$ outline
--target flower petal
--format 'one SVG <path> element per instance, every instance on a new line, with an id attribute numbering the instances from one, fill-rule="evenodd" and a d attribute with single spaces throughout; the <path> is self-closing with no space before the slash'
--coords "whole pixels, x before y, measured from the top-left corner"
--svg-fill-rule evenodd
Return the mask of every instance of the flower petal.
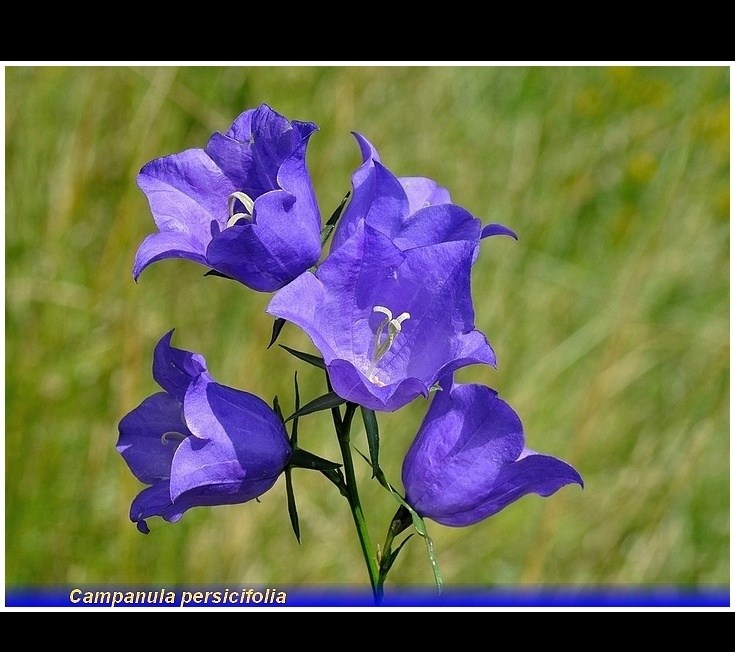
<path id="1" fill-rule="evenodd" d="M 207 260 L 212 267 L 257 291 L 272 292 L 284 286 L 318 261 L 321 251 L 321 243 L 319 237 L 319 214 L 310 202 L 299 203 L 293 195 L 284 191 L 272 191 L 256 199 L 253 223 L 230 227 L 213 239 L 207 249 Z"/>
<path id="2" fill-rule="evenodd" d="M 167 258 L 183 258 L 205 265 L 258 291 L 275 291 L 315 264 L 321 255 L 321 217 L 306 163 L 306 149 L 310 136 L 318 129 L 314 123 L 290 121 L 264 104 L 240 115 L 225 134 L 213 133 L 205 149 L 193 149 L 157 159 L 145 165 L 138 176 L 138 184 L 147 196 L 159 232 L 148 237 L 137 250 L 133 273 L 135 280 L 149 264 Z"/>
<path id="3" fill-rule="evenodd" d="M 173 328 L 161 338 L 155 347 L 153 365 L 153 377 L 160 386 L 174 397 L 179 403 L 183 404 L 185 394 L 191 382 L 201 374 L 207 372 L 206 361 L 202 355 L 173 347 L 170 344 L 173 332 Z"/>
<path id="4" fill-rule="evenodd" d="M 221 385 L 202 375 L 191 384 L 184 401 L 185 418 L 194 437 L 183 442 L 173 460 L 171 472 L 171 496 L 174 501 L 185 492 L 207 486 L 216 486 L 221 494 L 240 497 L 235 502 L 243 502 L 261 494 L 262 483 L 274 482 L 290 460 L 291 450 L 284 424 L 273 410 L 257 396 Z"/>
<path id="5" fill-rule="evenodd" d="M 399 180 L 381 163 L 377 151 L 368 140 L 358 133 L 353 132 L 361 151 L 363 163 L 352 176 L 353 193 L 349 203 L 338 223 L 332 238 L 331 251 L 335 250 L 354 234 L 360 222 L 366 220 L 374 228 L 390 238 L 397 233 L 409 212 L 409 201 Z"/>
<path id="6" fill-rule="evenodd" d="M 341 246 L 356 232 L 359 222 L 363 221 L 391 239 L 402 250 L 453 240 L 468 239 L 478 245 L 481 238 L 493 235 L 503 234 L 516 237 L 512 231 L 501 225 L 491 224 L 481 231 L 481 222 L 464 209 L 452 203 L 449 191 L 432 180 L 424 177 L 397 177 L 381 163 L 376 149 L 363 135 L 353 132 L 361 151 L 363 163 L 352 175 L 353 192 L 351 200 L 344 212 L 332 237 L 331 252 Z M 473 252 L 473 263 L 480 251 L 477 246 Z"/>
<path id="7" fill-rule="evenodd" d="M 170 484 L 170 492 L 174 508 L 179 514 L 193 506 L 218 505 L 243 503 L 258 497 L 271 488 L 285 467 L 285 465 L 268 473 L 257 474 L 252 468 L 243 468 L 232 448 L 217 440 L 204 441 L 196 438 L 189 438 L 182 443 L 175 456 Z"/>
<path id="8" fill-rule="evenodd" d="M 428 398 L 429 387 L 418 378 L 406 378 L 398 382 L 385 386 L 377 386 L 371 382 L 350 363 L 341 359 L 335 359 L 327 368 L 333 388 L 340 387 L 338 394 L 347 400 L 371 409 L 390 412 L 398 410 L 419 396 Z"/>
<path id="9" fill-rule="evenodd" d="M 494 390 L 480 385 L 451 385 L 444 376 L 441 391 L 437 393 L 404 460 L 402 474 L 407 501 L 421 515 L 448 526 L 466 526 L 493 515 L 528 492 L 548 496 L 563 486 L 572 483 L 582 484 L 581 476 L 573 467 L 554 457 L 539 454 L 525 447 L 521 421 L 511 407 L 499 398 Z"/>
<path id="10" fill-rule="evenodd" d="M 484 238 L 497 235 L 505 235 L 514 238 L 515 240 L 519 240 L 517 234 L 506 226 L 499 224 L 493 223 L 487 225 L 482 229 L 481 234 L 481 238 L 485 239 Z"/>
<path id="11" fill-rule="evenodd" d="M 388 237 L 363 222 L 359 223 L 353 235 L 327 257 L 314 274 L 304 274 L 276 294 L 267 308 L 268 313 L 294 322 L 307 333 L 321 353 L 329 371 L 334 391 L 342 397 L 373 409 L 393 411 L 420 395 L 427 396 L 430 388 L 443 373 L 472 363 L 495 364 L 495 355 L 483 334 L 474 329 L 474 315 L 470 292 L 470 271 L 475 243 L 465 240 L 448 242 L 401 252 Z M 406 315 L 386 349 L 377 354 L 378 338 L 384 344 L 387 336 L 380 327 L 388 312 L 392 316 Z"/>
<path id="12" fill-rule="evenodd" d="M 167 256 L 162 242 L 149 242 L 147 247 L 136 256 L 135 277 L 151 262 L 167 257 L 186 257 L 193 259 L 197 253 L 203 256 L 212 233 L 212 222 L 216 223 L 219 229 L 225 228 L 228 218 L 228 196 L 237 189 L 202 148 L 197 148 L 156 159 L 143 166 L 137 178 L 138 185 L 147 196 L 155 222 L 160 232 L 174 234 L 172 253 Z"/>
<path id="13" fill-rule="evenodd" d="M 313 192 L 305 168 L 305 151 L 309 136 L 318 129 L 315 124 L 288 120 L 263 103 L 259 108 L 245 111 L 234 122 L 226 134 L 214 133 L 206 146 L 207 154 L 213 159 L 235 186 L 254 200 L 267 192 L 283 188 L 301 197 L 290 185 L 306 176 L 307 193 Z M 293 158 L 302 161 L 301 170 L 284 173 L 282 169 L 285 163 Z M 296 174 L 298 179 L 289 179 L 290 174 Z M 287 167 L 292 168 L 294 164 L 290 162 Z"/>
<path id="14" fill-rule="evenodd" d="M 563 486 L 574 483 L 584 486 L 581 476 L 572 466 L 561 460 L 551 456 L 539 454 L 531 454 L 503 467 L 498 475 L 492 492 L 480 503 L 466 512 L 458 512 L 436 520 L 444 525 L 455 526 L 470 525 L 495 514 L 524 495 L 534 493 L 544 497 L 550 496 Z"/>
<path id="15" fill-rule="evenodd" d="M 524 445 L 523 430 L 520 419 L 508 404 L 498 398 L 495 391 L 481 385 L 456 385 L 451 389 L 437 392 L 416 437 L 407 454 L 403 466 L 403 480 L 409 503 L 421 514 L 440 522 L 459 511 L 464 512 L 482 502 L 493 489 L 495 481 L 503 466 L 512 462 L 521 454 Z"/>
<path id="16" fill-rule="evenodd" d="M 137 479 L 146 484 L 152 484 L 169 477 L 171 462 L 180 440 L 163 437 L 168 433 L 180 433 L 183 437 L 190 434 L 183 420 L 181 404 L 169 394 L 161 392 L 147 398 L 136 408 L 125 416 L 119 423 L 119 436 L 116 448 L 123 458 Z"/>
<path id="17" fill-rule="evenodd" d="M 403 187 L 409 201 L 409 214 L 412 215 L 422 208 L 435 205 L 444 204 L 451 204 L 451 199 L 449 191 L 432 180 L 424 177 L 400 177 L 399 181 Z"/>
<path id="18" fill-rule="evenodd" d="M 283 421 L 270 406 L 257 396 L 216 383 L 206 370 L 206 362 L 201 355 L 171 347 L 171 330 L 159 340 L 154 353 L 154 377 L 168 392 L 155 394 L 121 420 L 117 448 L 137 478 L 150 485 L 133 500 L 130 516 L 141 532 L 148 533 L 147 518 L 156 515 L 174 523 L 190 508 L 196 506 L 242 503 L 255 498 L 270 489 L 289 463 L 293 451 Z"/>
<path id="19" fill-rule="evenodd" d="M 200 243 L 191 241 L 189 234 L 171 231 L 151 234 L 145 238 L 136 252 L 133 270 L 133 278 L 137 281 L 143 270 L 153 263 L 163 259 L 176 258 L 186 259 L 204 265 L 208 264 Z"/>
<path id="20" fill-rule="evenodd" d="M 136 523 L 138 530 L 145 534 L 149 534 L 149 528 L 145 520 L 153 516 L 162 516 L 171 505 L 168 480 L 164 480 L 144 489 L 136 496 L 132 502 L 129 514 L 130 520 Z"/>
<path id="21" fill-rule="evenodd" d="M 470 284 L 470 276 L 474 243 L 462 240 L 446 242 L 432 246 L 420 247 L 404 252 L 405 262 L 398 271 L 399 288 L 392 290 L 391 300 L 396 303 L 395 311 L 408 311 L 412 316 L 403 326 L 404 339 L 398 340 L 380 364 L 383 368 L 391 369 L 390 377 L 403 367 L 404 374 L 423 379 L 430 388 L 443 373 L 471 364 L 496 364 L 495 354 L 484 335 L 474 328 L 474 313 Z"/>
<path id="22" fill-rule="evenodd" d="M 290 456 L 290 446 L 283 422 L 267 403 L 255 395 L 219 384 L 203 374 L 191 384 L 184 401 L 184 416 L 191 432 L 197 438 L 230 443 L 237 458 L 250 468 L 268 471 L 285 466 Z"/>
<path id="23" fill-rule="evenodd" d="M 321 219 L 317 201 L 306 162 L 306 149 L 311 136 L 319 128 L 313 123 L 296 121 L 292 121 L 293 132 L 289 155 L 284 158 L 277 173 L 278 186 L 295 197 L 303 224 L 298 224 L 302 228 L 308 230 L 319 243 L 321 249 L 320 231 L 321 227 Z"/>
<path id="24" fill-rule="evenodd" d="M 394 243 L 403 250 L 458 240 L 467 240 L 476 244 L 479 240 L 481 221 L 461 207 L 451 204 L 425 207 L 412 215 L 402 226 L 400 230 L 394 237 Z"/>

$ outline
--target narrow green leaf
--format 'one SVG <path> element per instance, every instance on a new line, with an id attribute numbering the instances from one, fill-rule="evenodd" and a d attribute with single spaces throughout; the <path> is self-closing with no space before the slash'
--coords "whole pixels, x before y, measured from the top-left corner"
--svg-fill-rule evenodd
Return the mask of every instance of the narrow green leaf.
<path id="1" fill-rule="evenodd" d="M 294 418 L 292 424 L 292 428 L 291 433 L 290 442 L 292 449 L 296 449 L 297 444 L 298 428 L 298 418 Z M 294 372 L 294 392 L 295 412 L 298 412 L 300 405 L 300 397 L 297 378 L 297 372 Z"/>
<path id="2" fill-rule="evenodd" d="M 329 392 L 309 402 L 285 420 L 285 422 L 319 411 L 334 408 L 346 403 L 346 400 L 339 396 L 334 392 Z"/>
<path id="3" fill-rule="evenodd" d="M 289 515 L 293 531 L 299 544 L 301 545 L 300 528 L 294 493 L 291 472 L 291 468 L 286 468 L 285 472 L 286 482 L 287 502 Z"/>
<path id="4" fill-rule="evenodd" d="M 379 468 L 379 431 L 377 419 L 374 410 L 361 406 L 362 417 L 366 432 L 372 468 L 373 470 L 372 477 L 374 477 Z"/>
<path id="5" fill-rule="evenodd" d="M 327 221 L 326 224 L 332 226 L 336 226 L 337 222 L 341 216 L 343 212 L 345 206 L 351 194 L 351 191 L 348 191 L 343 198 L 338 206 Z"/>
<path id="6" fill-rule="evenodd" d="M 283 318 L 276 318 L 273 323 L 271 339 L 266 349 L 270 349 L 277 339 L 286 323 L 286 320 Z"/>
<path id="7" fill-rule="evenodd" d="M 288 466 L 285 470 L 287 498 L 288 511 L 293 531 L 299 544 L 301 544 L 300 529 L 298 516 L 293 488 L 291 466 Z M 292 457 L 296 450 L 298 422 L 298 418 L 294 418 L 292 425 L 292 430 L 290 439 L 290 443 L 293 452 Z M 295 409 L 299 410 L 299 395 L 297 379 L 297 375 L 295 371 L 294 375 L 295 393 Z M 282 420 L 284 420 L 281 413 L 280 406 L 278 406 L 278 413 Z M 274 400 L 274 404 L 277 405 L 277 396 Z"/>
<path id="8" fill-rule="evenodd" d="M 303 468 L 322 471 L 327 470 L 335 470 L 341 467 L 341 464 L 330 461 L 302 449 L 294 448 L 290 462 L 291 467 Z"/>
<path id="9" fill-rule="evenodd" d="M 348 191 L 325 225 L 321 232 L 321 244 L 324 245 L 336 226 L 338 221 L 341 216 L 347 201 L 351 193 Z"/>
<path id="10" fill-rule="evenodd" d="M 323 359 L 317 356 L 296 350 L 282 344 L 279 344 L 279 346 L 297 358 L 314 366 L 323 369 L 327 369 Z"/>

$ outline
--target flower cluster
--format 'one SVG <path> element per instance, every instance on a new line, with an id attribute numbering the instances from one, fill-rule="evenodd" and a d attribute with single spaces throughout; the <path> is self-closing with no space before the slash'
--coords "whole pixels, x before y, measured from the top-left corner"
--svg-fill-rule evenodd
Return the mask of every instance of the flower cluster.
<path id="1" fill-rule="evenodd" d="M 383 164 L 375 147 L 362 134 L 354 133 L 363 161 L 353 174 L 350 202 L 335 222 L 323 226 L 306 160 L 307 144 L 317 128 L 313 123 L 288 120 L 265 105 L 241 114 L 225 134 L 214 133 L 204 149 L 192 149 L 151 161 L 142 168 L 137 181 L 148 200 L 158 231 L 147 237 L 137 251 L 133 272 L 135 280 L 149 264 L 167 258 L 186 258 L 259 292 L 274 293 L 265 312 L 279 320 L 296 325 L 310 337 L 328 376 L 332 407 L 344 403 L 370 411 L 396 412 L 418 397 L 435 395 L 402 464 L 405 503 L 419 515 L 449 526 L 468 526 L 492 515 L 528 493 L 548 496 L 569 483 L 583 484 L 580 474 L 565 461 L 527 449 L 519 415 L 488 386 L 455 384 L 453 372 L 468 365 L 496 365 L 496 354 L 484 334 L 476 328 L 470 276 L 485 237 L 517 234 L 502 224 L 486 224 L 453 201 L 448 190 L 425 177 L 398 177 Z M 120 421 L 118 448 L 134 475 L 147 486 L 133 502 L 130 517 L 146 533 L 146 519 L 155 515 L 174 522 L 190 507 L 245 502 L 266 492 L 291 463 L 294 451 L 281 416 L 253 394 L 220 385 L 210 377 L 203 356 L 171 347 L 170 331 L 157 343 L 152 374 L 164 391 L 150 397 Z M 332 227 L 330 246 L 321 264 L 322 246 Z M 331 477 L 339 486 L 341 474 Z"/>

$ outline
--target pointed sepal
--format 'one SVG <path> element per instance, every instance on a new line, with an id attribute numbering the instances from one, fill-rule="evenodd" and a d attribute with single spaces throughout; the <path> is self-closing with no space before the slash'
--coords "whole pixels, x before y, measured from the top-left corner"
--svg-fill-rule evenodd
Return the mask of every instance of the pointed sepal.
<path id="1" fill-rule="evenodd" d="M 326 370 L 326 365 L 323 358 L 317 356 L 293 349 L 280 343 L 280 347 L 288 352 L 295 357 L 315 367 Z"/>
<path id="2" fill-rule="evenodd" d="M 366 432 L 372 468 L 372 477 L 375 477 L 379 467 L 379 431 L 377 419 L 374 410 L 365 407 L 361 407 L 361 412 Z"/>
<path id="3" fill-rule="evenodd" d="M 302 407 L 284 421 L 286 422 L 316 412 L 341 406 L 347 401 L 334 392 L 329 392 L 311 401 Z"/>
<path id="4" fill-rule="evenodd" d="M 336 226 L 338 221 L 344 210 L 344 208 L 351 193 L 348 191 L 325 225 L 321 232 L 321 244 L 324 245 Z"/>
<path id="5" fill-rule="evenodd" d="M 296 468 L 302 468 L 321 471 L 330 470 L 335 470 L 340 468 L 341 464 L 333 462 L 302 449 L 298 448 L 294 448 L 289 465 Z"/>
<path id="6" fill-rule="evenodd" d="M 222 278 L 230 280 L 234 280 L 232 277 L 213 269 L 208 270 L 203 276 L 213 276 Z"/>
<path id="7" fill-rule="evenodd" d="M 275 343 L 287 321 L 286 319 L 282 318 L 276 318 L 273 325 L 271 338 L 267 348 L 268 350 Z"/>
<path id="8" fill-rule="evenodd" d="M 296 538 L 298 543 L 301 544 L 301 540 L 299 520 L 295 499 L 292 477 L 291 467 L 289 466 L 284 470 L 286 482 L 287 505 L 290 521 Z"/>

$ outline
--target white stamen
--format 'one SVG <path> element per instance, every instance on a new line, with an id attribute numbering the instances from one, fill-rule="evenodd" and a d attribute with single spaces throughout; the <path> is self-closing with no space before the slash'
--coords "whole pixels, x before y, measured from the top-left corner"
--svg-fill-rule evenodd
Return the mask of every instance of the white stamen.
<path id="1" fill-rule="evenodd" d="M 406 312 L 404 312 L 396 318 L 391 321 L 395 323 L 395 325 L 398 330 L 399 333 L 400 331 L 400 324 L 404 321 L 405 321 L 411 318 L 410 313 Z"/>
<path id="2" fill-rule="evenodd" d="M 388 318 L 388 320 L 392 319 L 392 311 L 389 309 L 385 307 L 377 305 L 373 308 L 373 312 L 379 312 L 386 315 Z"/>
<path id="3" fill-rule="evenodd" d="M 186 437 L 182 434 L 178 432 L 172 431 L 164 433 L 161 437 L 161 443 L 165 445 L 172 441 L 172 440 L 183 441 Z"/>
<path id="4" fill-rule="evenodd" d="M 401 324 L 404 321 L 410 319 L 410 313 L 406 312 L 401 313 L 398 317 L 394 318 L 391 310 L 383 306 L 375 306 L 372 312 L 378 312 L 387 316 L 376 329 L 374 345 L 374 353 L 368 373 L 368 379 L 376 385 L 385 386 L 374 374 L 375 368 L 378 363 L 390 349 L 395 339 L 402 329 Z M 386 327 L 388 328 L 387 337 L 381 342 L 382 335 Z"/>
<path id="5" fill-rule="evenodd" d="M 251 220 L 254 206 L 254 200 L 245 193 L 240 191 L 236 191 L 231 194 L 228 199 L 228 212 L 230 216 L 227 223 L 226 228 L 228 228 L 236 224 L 240 219 Z M 245 208 L 245 212 L 234 212 L 236 200 L 239 200 Z"/>

